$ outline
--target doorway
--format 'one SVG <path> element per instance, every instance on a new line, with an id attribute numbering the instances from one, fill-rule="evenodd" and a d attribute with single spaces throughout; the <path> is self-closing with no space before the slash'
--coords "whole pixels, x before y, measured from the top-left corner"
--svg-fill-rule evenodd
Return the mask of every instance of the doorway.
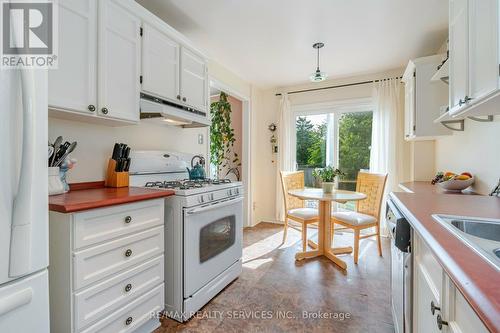
<path id="1" fill-rule="evenodd" d="M 228 100 L 231 104 L 231 122 L 232 126 L 235 131 L 235 149 L 239 157 L 241 164 L 237 169 L 239 173 L 239 179 L 242 181 L 245 194 L 244 195 L 243 227 L 249 227 L 253 225 L 252 195 L 250 166 L 251 156 L 251 148 L 250 135 L 251 131 L 250 104 L 250 97 L 240 93 L 231 87 L 214 78 L 210 77 L 210 102 L 218 100 L 222 91 L 228 96 Z M 235 172 L 229 172 L 228 178 L 234 180 L 237 178 Z M 210 157 L 210 135 L 209 138 L 207 148 L 206 156 Z M 211 165 L 209 172 L 211 177 L 215 176 L 214 169 Z M 222 179 L 229 169 L 227 169 L 220 174 Z"/>

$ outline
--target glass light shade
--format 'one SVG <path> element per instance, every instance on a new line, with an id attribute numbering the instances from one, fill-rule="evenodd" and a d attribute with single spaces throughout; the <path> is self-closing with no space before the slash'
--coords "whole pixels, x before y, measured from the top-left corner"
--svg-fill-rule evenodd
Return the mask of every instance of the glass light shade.
<path id="1" fill-rule="evenodd" d="M 320 82 L 326 80 L 327 76 L 327 74 L 326 73 L 321 71 L 318 68 L 315 73 L 311 74 L 310 79 L 311 82 Z"/>

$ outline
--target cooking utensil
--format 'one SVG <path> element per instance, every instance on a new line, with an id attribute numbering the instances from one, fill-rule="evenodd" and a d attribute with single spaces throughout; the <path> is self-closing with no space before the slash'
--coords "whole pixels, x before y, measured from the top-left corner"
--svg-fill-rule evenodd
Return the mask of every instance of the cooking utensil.
<path id="1" fill-rule="evenodd" d="M 51 163 L 49 163 L 49 166 L 54 166 L 53 163 L 54 165 L 56 155 L 61 144 L 63 139 L 62 136 L 58 136 L 54 142 L 53 147 L 54 147 L 54 151 L 52 157 Z"/>
<path id="2" fill-rule="evenodd" d="M 65 143 L 60 146 L 58 151 L 54 159 L 56 164 L 60 159 L 66 152 L 66 151 L 70 145 L 70 143 L 66 141 Z"/>
<path id="3" fill-rule="evenodd" d="M 56 166 L 59 166 L 66 158 L 76 147 L 77 146 L 77 142 L 76 141 L 72 143 L 71 143 L 67 149 L 65 149 L 65 152 L 63 156 L 56 162 Z"/>
<path id="4" fill-rule="evenodd" d="M 54 147 L 50 146 L 48 146 L 48 159 L 50 164 L 50 160 L 54 152 Z"/>

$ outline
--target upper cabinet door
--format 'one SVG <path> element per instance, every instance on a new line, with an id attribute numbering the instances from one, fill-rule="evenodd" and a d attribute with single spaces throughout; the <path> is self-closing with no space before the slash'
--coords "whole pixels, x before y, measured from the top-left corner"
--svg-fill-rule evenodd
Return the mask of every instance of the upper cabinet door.
<path id="1" fill-rule="evenodd" d="M 468 90 L 468 34 L 468 0 L 450 0 L 450 13 L 449 34 L 450 56 L 449 61 L 450 91 L 450 113 L 454 113 L 464 105 Z"/>
<path id="2" fill-rule="evenodd" d="M 416 96 L 415 89 L 416 83 L 415 70 L 412 76 L 405 81 L 405 138 L 410 139 L 415 136 L 416 124 Z"/>
<path id="3" fill-rule="evenodd" d="M 142 62 L 142 73 L 143 77 L 142 86 L 142 91 L 146 93 L 154 95 L 161 98 L 177 101 L 180 99 L 179 84 L 179 44 L 171 39 L 166 35 L 148 24 L 144 24 L 143 29 Z"/>
<path id="4" fill-rule="evenodd" d="M 498 29 L 499 15 L 498 0 L 469 0 L 469 97 L 472 98 L 471 102 L 488 94 L 498 89 L 499 71 L 499 57 L 498 52 L 499 33 Z"/>
<path id="5" fill-rule="evenodd" d="M 95 113 L 97 100 L 96 96 L 97 90 L 96 86 L 97 38 L 97 15 L 96 0 L 59 0 L 58 14 L 59 18 L 58 36 L 59 42 L 58 69 L 49 70 L 48 102 L 50 107 L 92 114 Z"/>
<path id="6" fill-rule="evenodd" d="M 208 102 L 208 88 L 207 65 L 203 57 L 199 56 L 185 48 L 181 48 L 181 95 L 183 103 L 201 111 L 206 111 Z"/>
<path id="7" fill-rule="evenodd" d="M 99 115 L 133 122 L 139 121 L 140 75 L 140 29 L 141 21 L 120 5 L 118 0 L 100 0 L 99 5 L 99 26 L 98 59 L 99 74 L 98 79 L 98 87 Z"/>

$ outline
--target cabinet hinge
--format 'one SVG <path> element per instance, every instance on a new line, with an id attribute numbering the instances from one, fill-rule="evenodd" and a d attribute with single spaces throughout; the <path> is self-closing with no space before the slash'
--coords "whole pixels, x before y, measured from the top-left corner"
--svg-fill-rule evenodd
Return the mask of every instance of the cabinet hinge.
<path id="1" fill-rule="evenodd" d="M 142 85 L 143 81 L 143 76 L 141 75 L 139 79 L 139 80 Z"/>
<path id="2" fill-rule="evenodd" d="M 413 74 L 413 77 L 416 77 L 416 72 L 414 70 Z"/>
<path id="3" fill-rule="evenodd" d="M 416 125 L 413 125 L 413 130 L 415 133 L 416 129 Z"/>
<path id="4" fill-rule="evenodd" d="M 140 31 L 140 36 L 143 36 L 143 29 L 141 26 Z"/>

